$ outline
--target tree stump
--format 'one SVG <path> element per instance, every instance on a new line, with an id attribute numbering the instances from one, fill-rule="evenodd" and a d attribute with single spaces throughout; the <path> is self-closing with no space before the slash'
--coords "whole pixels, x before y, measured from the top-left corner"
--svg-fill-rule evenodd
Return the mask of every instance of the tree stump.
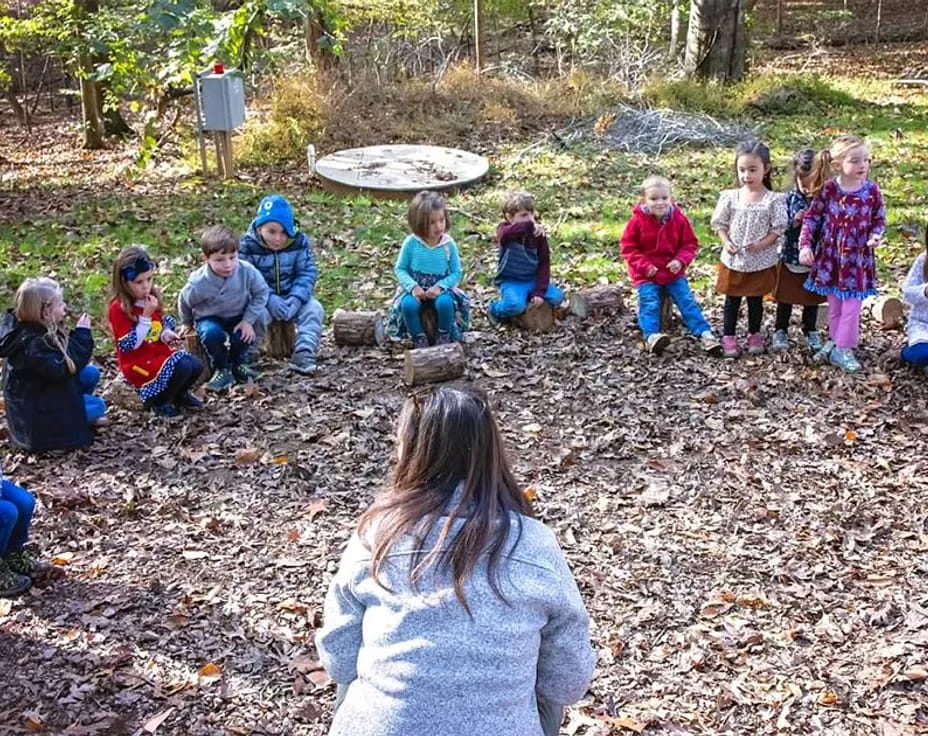
<path id="1" fill-rule="evenodd" d="M 411 350 L 406 351 L 404 365 L 404 380 L 407 385 L 412 386 L 424 383 L 443 381 L 460 377 L 463 373 L 465 364 L 464 352 L 462 347 L 458 342 Z"/>
<path id="2" fill-rule="evenodd" d="M 570 298 L 570 312 L 582 319 L 598 314 L 609 314 L 624 311 L 624 301 L 622 295 L 621 287 L 614 285 L 605 285 L 591 288 L 572 294 Z"/>
<path id="3" fill-rule="evenodd" d="M 185 339 L 185 350 L 199 359 L 203 365 L 203 370 L 197 380 L 197 384 L 203 383 L 210 378 L 212 371 L 212 367 L 207 354 L 203 348 L 196 331 L 187 335 Z"/>
<path id="4" fill-rule="evenodd" d="M 364 345 L 383 345 L 386 336 L 383 315 L 379 312 L 367 311 L 358 312 L 338 310 L 333 314 L 333 336 L 337 345 L 359 346 Z"/>
<path id="5" fill-rule="evenodd" d="M 529 305 L 524 313 L 511 318 L 511 322 L 519 328 L 531 332 L 537 332 L 542 333 L 550 331 L 553 327 L 555 323 L 554 311 L 550 305 L 545 302 L 538 305 Z"/>
<path id="6" fill-rule="evenodd" d="M 660 322 L 659 324 L 661 333 L 668 333 L 674 325 L 675 321 L 673 306 L 673 301 L 666 292 L 662 292 L 660 303 Z"/>
<path id="7" fill-rule="evenodd" d="M 428 339 L 430 345 L 435 345 L 437 338 L 438 331 L 437 326 L 437 312 L 433 300 L 425 300 L 421 303 L 420 314 L 420 318 L 423 329 Z"/>
<path id="8" fill-rule="evenodd" d="M 269 324 L 263 349 L 265 354 L 272 359 L 281 360 L 287 360 L 293 355 L 296 337 L 295 323 L 291 321 L 275 321 Z"/>
<path id="9" fill-rule="evenodd" d="M 890 296 L 875 296 L 864 299 L 863 311 L 875 320 L 882 330 L 891 330 L 901 328 L 904 323 L 904 305 L 898 298 Z"/>

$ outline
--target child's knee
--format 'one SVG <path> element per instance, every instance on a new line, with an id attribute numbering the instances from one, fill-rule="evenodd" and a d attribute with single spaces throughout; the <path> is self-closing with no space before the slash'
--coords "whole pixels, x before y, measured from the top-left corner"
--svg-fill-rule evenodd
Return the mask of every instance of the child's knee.
<path id="1" fill-rule="evenodd" d="M 17 523 L 19 516 L 19 511 L 16 505 L 9 501 L 4 500 L 0 500 L 0 527 L 10 529 Z"/>

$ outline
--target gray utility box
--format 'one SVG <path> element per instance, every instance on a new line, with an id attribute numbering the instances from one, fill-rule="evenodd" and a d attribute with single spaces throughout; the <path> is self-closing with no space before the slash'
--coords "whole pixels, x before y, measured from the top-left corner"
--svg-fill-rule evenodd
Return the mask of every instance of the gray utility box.
<path id="1" fill-rule="evenodd" d="M 212 72 L 200 77 L 200 92 L 204 123 L 202 128 L 206 131 L 231 131 L 240 126 L 245 120 L 245 103 L 243 79 L 236 70 L 228 70 L 219 74 Z"/>

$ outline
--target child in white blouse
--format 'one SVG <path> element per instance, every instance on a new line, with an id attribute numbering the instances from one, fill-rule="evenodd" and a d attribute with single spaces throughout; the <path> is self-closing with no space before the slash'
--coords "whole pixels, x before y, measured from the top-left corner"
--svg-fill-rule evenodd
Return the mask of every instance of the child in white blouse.
<path id="1" fill-rule="evenodd" d="M 742 297 L 747 297 L 748 321 L 747 353 L 752 354 L 764 353 L 765 341 L 761 332 L 763 297 L 775 287 L 778 244 L 787 227 L 787 212 L 783 196 L 773 192 L 770 177 L 770 153 L 768 147 L 759 141 L 740 143 L 735 154 L 735 172 L 738 189 L 722 191 L 710 224 L 718 232 L 722 247 L 716 291 L 725 295 L 722 345 L 724 358 L 735 358 L 739 355 L 736 328 Z"/>

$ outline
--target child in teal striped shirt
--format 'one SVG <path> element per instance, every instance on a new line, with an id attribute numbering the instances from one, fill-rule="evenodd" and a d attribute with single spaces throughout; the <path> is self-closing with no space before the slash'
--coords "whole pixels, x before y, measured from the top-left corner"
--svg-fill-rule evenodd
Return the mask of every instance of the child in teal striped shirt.
<path id="1" fill-rule="evenodd" d="M 469 325 L 470 307 L 468 296 L 457 287 L 462 275 L 459 255 L 455 242 L 448 234 L 448 220 L 444 199 L 436 192 L 422 191 L 413 198 L 408 209 L 408 220 L 412 233 L 404 240 L 394 269 L 400 287 L 392 305 L 389 327 L 390 335 L 400 338 L 412 337 L 414 348 L 428 347 L 429 342 L 422 324 L 421 310 L 428 305 L 433 305 L 437 315 L 437 333 L 435 344 L 445 344 L 460 340 Z"/>

